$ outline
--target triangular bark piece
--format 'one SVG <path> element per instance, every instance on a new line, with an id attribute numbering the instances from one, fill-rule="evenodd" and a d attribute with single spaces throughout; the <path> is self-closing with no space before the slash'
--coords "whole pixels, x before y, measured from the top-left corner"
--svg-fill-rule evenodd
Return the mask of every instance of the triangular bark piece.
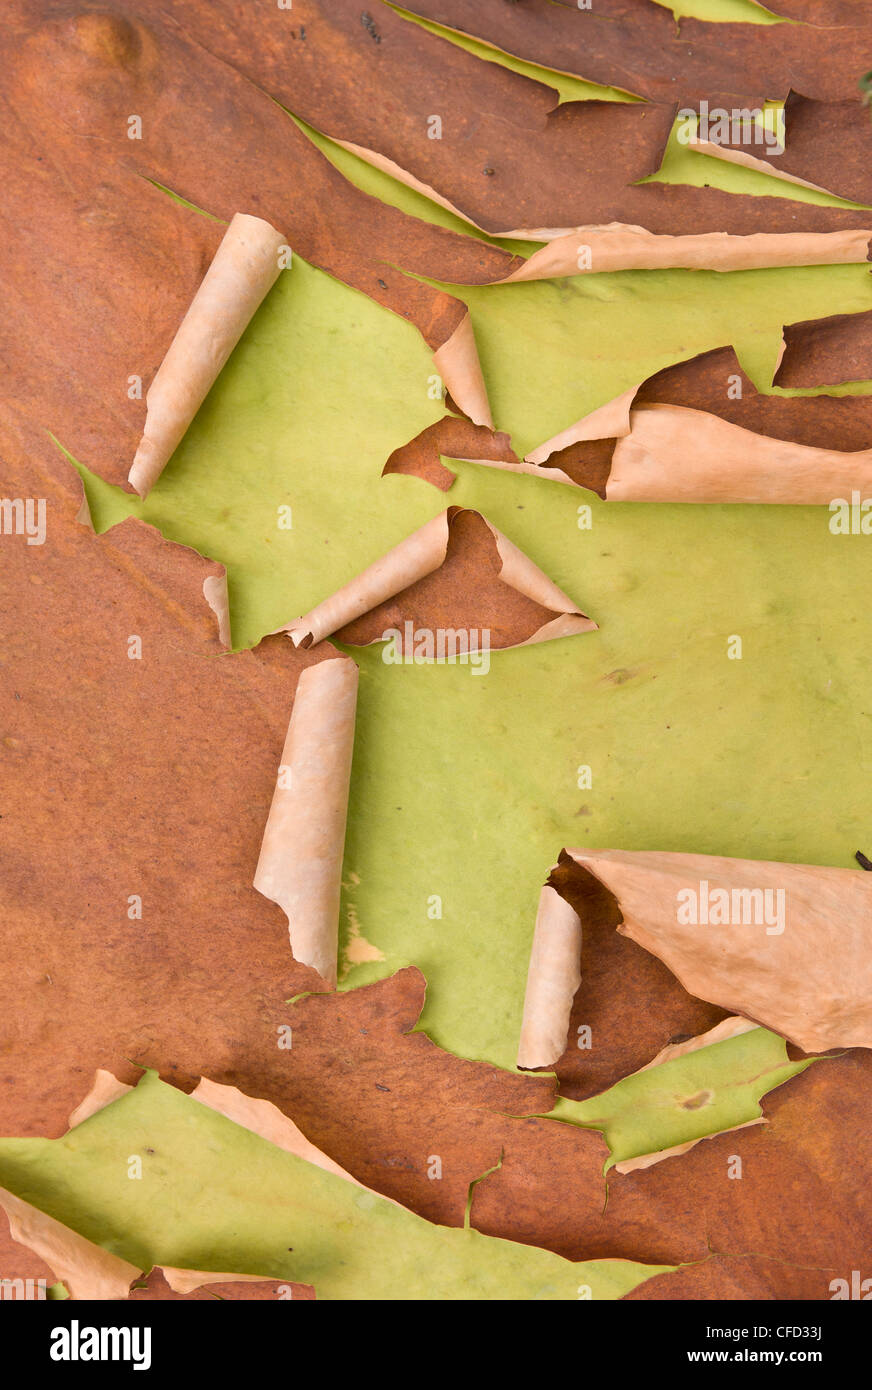
<path id="1" fill-rule="evenodd" d="M 453 506 L 416 531 L 307 614 L 279 629 L 288 633 L 295 646 L 307 649 L 335 633 L 339 640 L 362 645 L 383 639 L 393 645 L 388 660 L 459 660 L 476 665 L 490 648 L 524 645 L 593 630 L 597 627 L 531 560 L 479 513 Z M 474 555 L 488 555 L 488 580 L 484 582 L 483 565 L 476 566 Z M 478 576 L 474 590 L 469 586 L 472 572 Z M 440 582 L 426 582 L 438 573 Z"/>
<path id="2" fill-rule="evenodd" d="M 533 941 L 519 1063 L 541 1067 L 555 1061 L 561 1035 L 565 1038 L 578 977 L 571 964 L 588 914 L 599 915 L 663 962 L 691 995 L 776 1031 L 806 1051 L 872 1045 L 872 881 L 854 870 L 673 853 L 569 850 L 560 862 L 564 869 L 577 865 L 576 900 L 583 910 L 580 917 L 553 887 L 545 887 Z"/>

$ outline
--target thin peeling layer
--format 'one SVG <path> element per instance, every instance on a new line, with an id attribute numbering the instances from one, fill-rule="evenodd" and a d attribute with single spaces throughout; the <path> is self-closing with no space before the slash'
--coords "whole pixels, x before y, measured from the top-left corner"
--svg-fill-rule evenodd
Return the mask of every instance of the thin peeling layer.
<path id="1" fill-rule="evenodd" d="M 519 1068 L 536 1068 L 550 1065 L 558 1060 L 565 1049 L 572 1003 L 581 981 L 580 963 L 582 940 L 582 923 L 572 907 L 549 885 L 542 888 L 535 926 L 526 989 L 517 1064 Z"/>
<path id="2" fill-rule="evenodd" d="M 507 283 L 626 270 L 681 268 L 725 272 L 769 267 L 864 263 L 868 258 L 871 230 L 858 229 L 820 233 L 755 233 L 741 236 L 715 232 L 676 236 L 652 233 L 642 227 L 615 223 L 607 225 L 578 227 L 569 234 L 559 234 L 501 281 Z"/>
<path id="3" fill-rule="evenodd" d="M 126 1300 L 130 1295 L 132 1285 L 145 1271 L 90 1241 L 62 1223 L 8 1191 L 0 1187 L 0 1204 L 7 1214 L 12 1238 L 32 1251 L 48 1265 L 57 1280 L 65 1285 L 72 1299 L 93 1301 Z M 68 1129 L 72 1129 L 134 1089 L 105 1070 L 99 1068 L 88 1093 L 71 1114 Z M 170 1288 L 177 1293 L 186 1294 L 207 1285 L 247 1282 L 262 1283 L 265 1276 L 232 1273 L 217 1273 L 158 1266 Z"/>
<path id="4" fill-rule="evenodd" d="M 233 218 L 209 268 L 148 391 L 145 430 L 129 473 L 129 483 L 144 498 L 160 475 L 206 397 L 255 312 L 275 282 L 281 270 L 281 253 L 285 245 L 283 235 L 261 218 L 238 213 Z"/>
<path id="5" fill-rule="evenodd" d="M 564 472 L 564 480 L 591 487 L 604 464 L 604 481 L 595 488 L 606 500 L 814 504 L 825 505 L 872 480 L 872 398 L 861 396 L 786 397 L 759 392 L 740 366 L 732 347 L 706 352 L 664 369 L 587 416 L 528 455 L 539 474 Z M 564 450 L 576 440 L 580 477 L 567 474 Z M 842 448 L 829 446 L 835 436 Z"/>
<path id="6" fill-rule="evenodd" d="M 655 405 L 631 412 L 631 434 L 616 441 L 606 492 L 606 500 L 667 502 L 829 505 L 835 498 L 851 496 L 852 489 L 872 490 L 872 449 L 856 453 L 805 446 L 760 435 L 703 412 L 666 405 Z"/>
<path id="7" fill-rule="evenodd" d="M 846 51 L 861 49 L 868 36 L 866 0 L 784 0 L 761 7 L 761 19 L 772 10 L 780 17 L 810 19 L 821 26 L 852 26 L 854 33 L 820 32 L 800 26 L 774 28 L 751 23 L 674 19 L 673 5 L 663 0 L 598 0 L 586 9 L 575 0 L 527 0 L 521 5 L 482 5 L 479 0 L 406 0 L 393 8 L 439 25 L 440 31 L 466 36 L 494 50 L 494 62 L 504 55 L 540 68 L 542 81 L 565 75 L 635 93 L 652 101 L 707 98 L 713 107 L 721 102 L 731 107 L 739 97 L 745 106 L 785 92 L 792 78 L 813 94 L 854 96 L 850 74 L 843 60 Z"/>
<path id="8" fill-rule="evenodd" d="M 643 1066 L 635 1075 L 650 1070 L 666 1062 L 673 1061 L 709 1046 L 731 1039 L 753 1030 L 758 1025 L 741 1017 L 729 1017 L 703 1034 L 676 1044 L 668 1044 L 648 1063 Z M 617 1172 L 623 1174 L 650 1167 L 664 1159 L 683 1155 L 702 1140 L 692 1139 L 678 1145 L 618 1162 L 615 1166 Z M 764 1123 L 766 1118 L 761 1115 L 717 1132 L 726 1133 Z"/>
<path id="9" fill-rule="evenodd" d="M 578 443 L 623 436 L 631 432 L 630 409 L 639 390 L 638 384 L 594 410 L 577 422 L 561 431 L 525 456 L 524 463 L 531 466 L 527 471 L 540 476 L 547 471 L 556 472 L 553 467 L 549 470 L 542 468 L 553 455 Z"/>
<path id="10" fill-rule="evenodd" d="M 848 99 L 821 101 L 793 88 L 784 103 L 784 138 L 774 162 L 751 155 L 737 143 L 731 143 L 733 131 L 725 141 L 703 140 L 694 143 L 707 155 L 759 171 L 790 185 L 807 188 L 862 205 L 872 203 L 872 180 L 869 169 L 872 135 L 867 108 L 855 91 Z"/>
<path id="11" fill-rule="evenodd" d="M 98 1246 L 7 1190 L 0 1188 L 0 1202 L 7 1214 L 13 1239 L 33 1251 L 50 1267 L 56 1279 L 66 1285 L 72 1298 L 78 1300 L 109 1300 L 126 1298 L 132 1281 L 141 1274 L 141 1270 Z"/>
<path id="12" fill-rule="evenodd" d="M 254 881 L 255 889 L 280 906 L 288 917 L 291 946 L 295 959 L 314 968 L 331 987 L 336 985 L 338 930 L 342 867 L 354 733 L 359 668 L 350 659 L 342 657 L 309 668 L 300 676 Z"/>
<path id="13" fill-rule="evenodd" d="M 842 869 L 687 854 L 683 853 L 568 850 L 570 857 L 614 895 L 624 919 L 617 929 L 663 961 L 691 994 L 770 1028 L 808 1052 L 837 1047 L 872 1047 L 872 885 L 863 873 Z M 760 921 L 709 923 L 709 902 L 726 901 L 731 916 L 758 917 Z M 703 923 L 692 922 L 695 900 Z M 727 898 L 712 898 L 721 889 Z"/>
<path id="14" fill-rule="evenodd" d="M 872 378 L 872 312 L 865 311 L 854 314 L 835 315 L 816 320 L 808 320 L 787 326 L 784 331 L 781 354 L 774 379 L 775 386 L 790 388 L 830 387 L 845 383 L 866 381 Z"/>
<path id="15" fill-rule="evenodd" d="M 870 226 L 807 232 L 710 232 L 675 234 L 653 232 L 642 226 L 618 221 L 569 227 L 533 225 L 498 229 L 483 226 L 451 200 L 383 154 L 339 138 L 335 143 L 496 240 L 534 241 L 546 243 L 519 266 L 490 283 L 512 283 L 627 270 L 662 269 L 693 269 L 725 272 L 759 268 L 862 263 L 869 258 Z M 715 154 L 761 172 L 777 173 L 773 166 L 749 156 L 737 155 L 701 141 L 692 141 L 693 148 L 701 154 Z M 827 193 L 797 178 L 791 181 Z"/>
<path id="16" fill-rule="evenodd" d="M 234 1087 L 218 1084 L 203 1076 L 190 1096 L 229 1119 L 290 1153 L 327 1171 L 396 1206 L 401 1206 L 393 1199 L 366 1186 L 308 1140 L 295 1123 L 271 1102 L 251 1097 Z"/>
<path id="17" fill-rule="evenodd" d="M 309 613 L 279 630 L 287 632 L 296 646 L 309 647 L 348 625 L 441 567 L 446 559 L 452 525 L 467 509 L 449 508 L 413 533 Z M 501 563 L 500 577 L 512 589 L 553 613 L 554 617 L 541 625 L 518 646 L 596 629 L 596 625 L 521 551 L 483 517 L 493 537 Z"/>

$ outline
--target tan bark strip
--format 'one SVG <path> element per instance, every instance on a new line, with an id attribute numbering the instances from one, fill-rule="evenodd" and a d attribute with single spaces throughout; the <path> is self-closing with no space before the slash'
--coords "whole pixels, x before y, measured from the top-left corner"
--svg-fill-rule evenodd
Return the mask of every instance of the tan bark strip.
<path id="1" fill-rule="evenodd" d="M 867 258 L 872 230 L 859 229 L 821 233 L 760 233 L 737 235 L 717 232 L 675 236 L 651 233 L 644 228 L 616 222 L 608 225 L 581 226 L 550 241 L 500 282 L 507 283 L 634 269 L 682 268 L 723 272 L 770 267 L 864 262 Z M 745 160 L 753 168 L 763 161 Z M 701 153 L 713 153 L 707 146 Z"/>
<path id="2" fill-rule="evenodd" d="M 255 312 L 280 273 L 279 252 L 285 243 L 282 234 L 261 218 L 238 213 L 233 218 L 209 268 L 148 391 L 145 428 L 129 474 L 129 483 L 144 498 L 170 459 Z"/>
<path id="3" fill-rule="evenodd" d="M 546 885 L 541 891 L 528 973 L 517 1063 L 519 1068 L 532 1069 L 551 1065 L 559 1059 L 565 1049 L 572 1003 L 581 981 L 580 963 L 582 940 L 582 925 L 576 913 L 552 887 Z"/>
<path id="4" fill-rule="evenodd" d="M 566 852 L 615 896 L 624 920 L 617 930 L 662 960 L 692 995 L 757 1021 L 810 1053 L 834 1047 L 872 1047 L 872 883 L 864 873 L 847 869 L 677 853 L 574 849 Z M 781 918 L 771 923 L 700 924 L 678 920 L 682 894 L 704 892 L 709 901 L 716 890 L 725 890 L 731 904 L 734 894 L 769 893 L 772 904 L 783 903 Z"/>
<path id="5" fill-rule="evenodd" d="M 237 1088 L 219 1084 L 203 1076 L 190 1096 L 229 1119 L 281 1148 L 285 1151 L 376 1195 L 382 1200 L 398 1205 L 393 1199 L 368 1188 L 350 1173 L 310 1142 L 293 1121 L 270 1102 L 247 1095 Z"/>
<path id="6" fill-rule="evenodd" d="M 287 632 L 296 647 L 309 648 L 440 567 L 445 560 L 449 534 L 449 509 L 418 529 L 305 615 L 279 630 Z"/>
<path id="7" fill-rule="evenodd" d="M 280 906 L 288 917 L 290 941 L 295 960 L 313 967 L 331 987 L 336 985 L 341 879 L 354 734 L 358 669 L 351 659 L 343 657 L 307 669 L 300 677 L 254 880 L 255 889 Z"/>
<path id="8" fill-rule="evenodd" d="M 493 422 L 484 379 L 477 351 L 471 317 L 467 312 L 449 338 L 433 354 L 434 364 L 449 394 L 458 407 L 475 425 L 493 428 Z"/>
<path id="9" fill-rule="evenodd" d="M 455 517 L 467 509 L 449 508 L 413 533 L 310 612 L 279 630 L 287 632 L 296 646 L 309 647 L 329 636 L 440 568 L 447 555 L 450 528 Z M 518 646 L 595 629 L 596 625 L 513 543 L 483 518 L 492 533 L 502 562 L 501 577 L 506 584 L 556 614 Z"/>
<path id="10" fill-rule="evenodd" d="M 674 406 L 654 405 L 631 411 L 631 433 L 616 442 L 611 471 L 606 487 L 606 500 L 709 503 L 773 503 L 827 506 L 836 497 L 851 497 L 852 489 L 872 490 L 872 450 L 851 453 L 816 448 L 759 435 L 704 412 Z"/>
<path id="11" fill-rule="evenodd" d="M 125 1299 L 132 1281 L 141 1274 L 141 1270 L 89 1241 L 61 1223 L 8 1191 L 0 1187 L 0 1202 L 7 1214 L 12 1238 L 38 1255 L 52 1270 L 57 1280 L 67 1285 L 71 1298 L 93 1300 Z"/>

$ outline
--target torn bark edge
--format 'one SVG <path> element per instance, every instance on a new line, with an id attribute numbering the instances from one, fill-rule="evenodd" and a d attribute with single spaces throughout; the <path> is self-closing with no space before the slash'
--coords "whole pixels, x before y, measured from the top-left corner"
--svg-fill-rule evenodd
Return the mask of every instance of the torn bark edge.
<path id="1" fill-rule="evenodd" d="M 467 461 L 594 491 L 602 500 L 699 504 L 765 504 L 830 506 L 834 499 L 872 488 L 872 449 L 845 451 L 798 443 L 751 430 L 705 410 L 654 402 L 632 407 L 639 386 L 632 387 L 531 451 L 522 462 L 488 456 L 487 439 L 481 441 L 481 453 L 458 455 Z M 436 430 L 430 438 L 416 437 L 422 463 L 411 462 L 410 471 L 441 487 L 450 487 L 455 477 L 441 462 Z M 385 471 L 403 471 L 401 450 L 390 458 Z"/>
<path id="2" fill-rule="evenodd" d="M 660 269 L 692 269 L 724 272 L 746 269 L 861 262 L 867 260 L 872 228 L 819 233 L 771 232 L 740 235 L 719 232 L 679 235 L 653 233 L 640 226 L 618 222 L 561 227 L 523 227 L 498 230 L 482 226 L 446 197 L 384 155 L 366 147 L 331 136 L 334 143 L 448 211 L 487 236 L 497 240 L 522 240 L 545 243 L 526 262 L 497 283 L 511 283 L 623 270 Z M 728 160 L 732 157 L 719 146 L 709 147 L 703 142 L 690 142 L 690 148 Z M 733 161 L 778 174 L 774 167 L 746 155 Z"/>
<path id="3" fill-rule="evenodd" d="M 553 67 L 520 54 L 513 53 L 490 40 L 483 38 L 455 25 L 450 25 L 419 14 L 413 9 L 408 9 L 392 0 L 385 0 L 389 8 L 408 22 L 415 24 L 425 32 L 452 41 L 465 40 L 490 50 L 499 57 L 489 61 L 498 62 L 502 59 L 513 59 L 543 73 L 541 78 L 528 73 L 519 73 L 529 84 L 543 88 L 552 98 L 552 105 L 545 115 L 549 115 L 559 107 L 577 98 L 562 98 L 558 89 L 549 81 L 549 77 L 562 77 L 569 78 L 581 84 L 588 81 L 569 71 Z M 628 98 L 640 102 L 645 99 L 627 89 L 613 86 L 613 90 L 621 91 Z M 593 83 L 589 85 L 598 86 L 602 84 Z"/>
<path id="4" fill-rule="evenodd" d="M 299 680 L 254 879 L 254 888 L 285 911 L 294 959 L 316 970 L 331 989 L 336 986 L 341 883 L 353 747 L 359 668 L 350 658 L 337 653 L 336 657 L 305 669 Z"/>
<path id="5" fill-rule="evenodd" d="M 471 509 L 450 507 L 410 535 L 307 614 L 277 630 L 288 634 L 296 647 L 309 648 L 406 589 L 412 584 L 438 570 L 446 559 L 451 524 L 458 514 Z M 505 583 L 543 607 L 552 611 L 555 616 L 517 646 L 521 646 L 593 630 L 597 627 L 539 567 L 480 513 L 474 513 L 483 519 L 493 535 L 502 564 L 499 576 Z"/>
<path id="6" fill-rule="evenodd" d="M 462 319 L 449 337 L 433 354 L 433 361 L 447 391 L 460 410 L 476 425 L 493 429 L 494 425 L 483 375 L 476 346 L 471 316 L 468 308 Z"/>
<path id="7" fill-rule="evenodd" d="M 872 904 L 869 880 L 854 870 L 682 854 L 579 849 L 562 851 L 556 868 L 574 867 L 607 894 L 617 912 L 617 930 L 664 963 L 689 994 L 779 1034 L 807 1053 L 837 1047 L 872 1046 L 872 1011 L 865 996 L 860 962 Z M 565 1048 L 572 1003 L 578 987 L 583 924 L 553 884 L 554 871 L 542 891 L 533 937 L 517 1065 L 528 1069 L 553 1066 Z M 675 886 L 704 877 L 706 893 L 729 882 L 747 894 L 749 873 L 765 883 L 775 870 L 788 883 L 801 923 L 798 940 L 778 957 L 776 944 L 789 923 L 786 912 L 779 932 L 760 938 L 753 952 L 748 947 L 716 950 L 702 936 L 689 939 L 676 906 Z M 810 925 L 817 913 L 822 927 L 843 916 L 852 935 L 843 941 L 839 959 L 849 952 L 844 966 L 820 968 L 821 978 L 815 989 L 807 979 L 816 936 Z M 806 991 L 798 1000 L 794 996 L 800 980 Z M 628 910 L 626 897 L 637 904 Z"/>
<path id="8" fill-rule="evenodd" d="M 129 485 L 144 499 L 157 481 L 261 303 L 275 283 L 283 267 L 283 255 L 291 265 L 291 252 L 282 234 L 262 218 L 237 212 L 231 221 L 207 271 L 146 394 L 147 413 L 142 437 L 128 476 Z M 493 421 L 469 310 L 465 310 L 457 326 L 433 354 L 433 363 L 451 399 L 473 424 L 493 429 Z"/>
<path id="9" fill-rule="evenodd" d="M 127 1300 L 133 1282 L 146 1273 L 92 1242 L 6 1190 L 0 1188 L 0 1205 L 8 1212 L 13 1238 L 43 1259 L 66 1286 L 73 1300 Z M 234 1087 L 216 1083 L 203 1076 L 189 1097 L 288 1153 L 350 1183 L 374 1197 L 413 1215 L 409 1208 L 365 1185 L 312 1144 L 291 1120 L 271 1102 L 249 1096 Z M 204 1271 L 168 1266 L 156 1266 L 172 1290 L 182 1295 L 208 1285 L 245 1282 L 274 1283 L 275 1276 Z M 135 1089 L 117 1079 L 110 1071 L 98 1069 L 90 1091 L 70 1115 L 70 1130 Z M 460 1229 L 487 1240 L 506 1238 L 485 1236 L 471 1223 L 474 1198 L 478 1185 L 500 1170 L 503 1160 L 502 1150 L 496 1162 L 469 1182 L 463 1225 Z M 581 1263 L 643 1267 L 636 1260 L 619 1258 Z M 650 1278 L 680 1266 L 651 1266 Z"/>
<path id="10" fill-rule="evenodd" d="M 6 1212 L 13 1240 L 31 1250 L 51 1268 L 56 1279 L 65 1285 L 72 1300 L 81 1301 L 127 1300 L 134 1282 L 150 1272 L 109 1252 L 5 1189 L 0 1188 L 0 1204 Z M 256 1283 L 275 1283 L 274 1276 L 197 1270 L 156 1265 L 173 1291 L 184 1295 L 207 1285 L 247 1282 Z M 97 1070 L 91 1089 L 69 1117 L 70 1130 L 130 1092 L 134 1088 L 118 1080 L 110 1071 Z M 311 1146 L 294 1124 L 267 1102 L 252 1102 L 254 1106 L 270 1110 L 285 1123 L 281 1137 L 263 1134 L 288 1150 L 346 1177 L 350 1177 Z M 243 1124 L 233 1112 L 237 1097 L 246 1100 L 235 1088 L 217 1086 L 203 1079 L 193 1097 Z M 278 1134 L 278 1127 L 271 1116 L 263 1118 L 258 1134 L 271 1126 Z"/>
<path id="11" fill-rule="evenodd" d="M 620 394 L 556 434 L 525 456 L 524 464 L 536 466 L 525 470 L 541 476 L 546 470 L 542 467 L 552 455 L 579 443 L 623 437 L 631 433 L 631 407 L 642 383 L 637 383 Z"/>
<path id="12" fill-rule="evenodd" d="M 388 157 L 361 145 L 332 136 L 327 136 L 338 146 L 344 149 L 430 200 L 490 237 L 537 241 L 548 241 L 560 236 L 570 236 L 574 230 L 570 227 L 555 229 L 538 227 L 518 229 L 497 232 L 482 227 L 434 188 L 414 176 Z"/>
<path id="13" fill-rule="evenodd" d="M 648 1063 L 629 1075 L 639 1075 L 662 1064 L 755 1030 L 759 1025 L 738 1015 L 723 1020 L 705 1033 L 686 1040 L 679 1044 L 668 1044 Z M 683 1155 L 705 1139 L 766 1123 L 766 1117 L 762 1114 L 740 1124 L 717 1130 L 710 1135 L 702 1136 L 668 1148 L 627 1159 L 614 1164 L 615 1171 L 623 1175 L 650 1167 L 668 1158 Z"/>
<path id="14" fill-rule="evenodd" d="M 225 566 L 193 549 L 167 539 L 155 526 L 141 519 L 129 517 L 101 534 L 109 537 L 115 529 L 131 520 L 136 526 L 147 528 L 157 536 L 161 544 L 177 546 L 181 550 L 189 550 L 207 565 L 216 566 L 216 572 L 206 577 L 202 584 L 203 597 L 215 616 L 218 643 L 222 651 L 230 652 L 232 645 L 227 574 Z M 80 496 L 80 502 L 75 517 L 76 522 L 85 527 L 98 541 L 102 538 L 96 535 L 86 492 L 82 478 L 76 474 Z"/>
<path id="15" fill-rule="evenodd" d="M 521 467 L 481 459 L 486 466 L 505 468 L 583 486 L 561 469 L 543 466 L 544 460 L 558 457 L 568 442 L 611 444 L 612 456 L 603 488 L 591 486 L 606 501 L 628 501 L 711 504 L 768 504 L 829 506 L 834 499 L 872 486 L 872 448 L 850 452 L 807 445 L 759 433 L 695 408 L 652 402 L 632 408 L 636 387 L 596 410 L 534 450 Z"/>
<path id="16" fill-rule="evenodd" d="M 127 478 L 132 489 L 144 498 L 160 476 L 255 313 L 281 272 L 283 252 L 290 253 L 283 235 L 262 218 L 236 212 L 146 394 L 147 413 L 143 434 Z"/>
<path id="17" fill-rule="evenodd" d="M 436 189 L 376 150 L 330 136 L 334 143 L 423 196 L 490 238 L 545 243 L 524 265 L 494 284 L 557 278 L 617 270 L 760 270 L 777 265 L 817 265 L 850 263 L 866 260 L 872 228 L 835 232 L 754 232 L 744 235 L 716 232 L 677 236 L 652 232 L 631 222 L 606 222 L 568 227 L 515 227 L 498 230 L 482 226 Z M 710 150 L 701 141 L 690 145 L 704 155 L 719 152 L 719 158 L 730 158 L 719 145 Z M 765 162 L 746 157 L 735 162 L 757 167 Z M 766 166 L 764 172 L 778 172 Z"/>
<path id="18" fill-rule="evenodd" d="M 843 195 L 784 170 L 766 160 L 729 146 L 724 146 L 712 141 L 692 137 L 688 142 L 688 147 L 699 154 L 770 176 L 784 184 L 804 188 L 831 198 L 842 198 Z M 847 233 L 819 234 L 823 236 L 833 235 L 841 237 Z M 856 235 L 864 235 L 868 237 L 868 233 L 861 232 Z M 809 261 L 803 264 L 822 263 Z M 859 261 L 867 258 L 858 256 Z M 851 199 L 842 200 L 851 203 Z"/>

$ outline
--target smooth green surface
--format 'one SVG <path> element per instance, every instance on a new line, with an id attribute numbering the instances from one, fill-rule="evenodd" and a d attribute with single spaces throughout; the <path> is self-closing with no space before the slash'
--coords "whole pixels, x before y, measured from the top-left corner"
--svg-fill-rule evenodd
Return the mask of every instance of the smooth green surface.
<path id="1" fill-rule="evenodd" d="M 313 1285 L 321 1300 L 577 1300 L 585 1285 L 593 1298 L 617 1299 L 648 1277 L 671 1269 L 619 1260 L 574 1263 L 552 1253 L 463 1229 L 439 1226 L 284 1151 L 170 1087 L 148 1071 L 135 1090 L 57 1140 L 0 1139 L 0 1184 L 111 1252 L 147 1270 L 154 1264 L 257 1274 Z M 128 1177 L 130 1159 L 140 1157 L 142 1178 Z"/>
<path id="2" fill-rule="evenodd" d="M 87 484 L 98 531 L 129 514 L 145 517 L 168 536 L 227 564 L 235 644 L 246 645 L 294 618 L 437 513 L 445 506 L 436 491 L 422 489 L 394 508 L 379 475 L 390 452 L 445 413 L 441 398 L 429 398 L 435 374 L 431 353 L 412 325 L 295 257 L 248 327 L 229 364 L 145 504 L 95 479 Z M 292 529 L 281 529 L 279 508 L 291 506 Z"/>
<path id="3" fill-rule="evenodd" d="M 423 1023 L 444 1047 L 509 1065 L 517 1043 L 530 940 L 540 886 L 563 845 L 684 851 L 847 866 L 868 835 L 868 780 L 872 764 L 872 714 L 864 668 L 872 625 L 867 603 L 869 553 L 864 536 L 832 536 L 826 508 L 608 504 L 570 487 L 462 463 L 449 500 L 476 506 L 537 561 L 601 627 L 594 633 L 492 656 L 490 673 L 480 678 L 464 667 L 386 667 L 377 650 L 361 651 L 361 699 L 347 843 L 347 913 L 386 955 L 385 965 L 360 967 L 347 978 L 350 984 L 410 961 L 422 967 L 430 983 Z M 576 773 L 583 764 L 592 769 L 592 789 L 579 790 Z M 427 918 L 429 896 L 442 897 L 442 920 Z M 728 640 L 742 637 L 742 660 L 728 658 Z M 591 530 L 579 529 L 579 507 L 590 506 Z M 410 494 L 423 484 L 397 480 Z M 627 323 L 633 301 L 620 301 Z"/>
<path id="4" fill-rule="evenodd" d="M 343 931 L 352 919 L 386 959 L 350 970 L 345 987 L 415 962 L 430 981 L 424 1025 L 452 1052 L 513 1064 L 538 887 L 564 844 L 679 850 L 847 865 L 867 834 L 870 737 L 865 659 L 870 637 L 867 537 L 832 536 L 826 509 L 605 504 L 580 489 L 464 463 L 447 498 L 416 478 L 378 476 L 389 450 L 442 411 L 425 393 L 430 358 L 411 326 L 298 260 L 259 313 L 166 473 L 138 514 L 230 566 L 236 642 L 243 646 L 308 608 L 450 501 L 479 508 L 599 622 L 600 632 L 494 655 L 486 677 L 461 666 L 385 666 L 378 648 L 360 651 L 361 685 L 348 833 Z M 872 305 L 868 269 L 850 266 L 737 273 L 637 272 L 467 290 L 496 417 L 524 450 L 666 362 L 734 338 L 749 370 L 765 377 L 774 363 L 782 320 Z M 132 509 L 128 495 L 91 481 L 87 487 L 99 528 Z M 282 533 L 275 526 L 277 504 L 293 504 L 294 530 Z M 743 637 L 743 660 L 728 660 L 728 637 Z M 577 768 L 592 767 L 592 791 L 578 790 Z M 579 506 L 591 509 L 592 530 L 579 530 Z M 427 917 L 433 895 L 442 899 L 442 919 Z"/>
<path id="5" fill-rule="evenodd" d="M 811 1066 L 811 1060 L 790 1062 L 784 1040 L 761 1027 L 627 1077 L 605 1092 L 580 1103 L 560 1096 L 550 1117 L 603 1130 L 611 1152 L 607 1168 L 620 1161 L 666 1150 L 691 1140 L 702 1139 L 762 1117 L 761 1097 Z"/>
<path id="6" fill-rule="evenodd" d="M 449 287 L 470 305 L 480 355 L 496 423 L 511 434 L 516 452 L 522 456 L 597 406 L 671 363 L 734 342 L 746 372 L 764 390 L 771 382 L 781 341 L 782 325 L 800 319 L 872 308 L 872 279 L 866 264 L 732 272 L 698 271 L 629 271 L 507 285 Z"/>
<path id="7" fill-rule="evenodd" d="M 450 501 L 480 508 L 601 624 L 598 633 L 493 656 L 489 675 L 474 677 L 468 667 L 385 666 L 377 648 L 358 652 L 361 682 L 346 858 L 343 938 L 352 922 L 386 959 L 350 970 L 344 988 L 415 962 L 429 979 L 423 1025 L 441 1045 L 465 1055 L 513 1065 L 538 888 L 562 845 L 674 850 L 844 865 L 868 842 L 868 788 L 872 756 L 867 670 L 872 626 L 868 602 L 868 538 L 830 535 L 826 509 L 605 504 L 577 489 L 463 463 L 448 498 L 416 479 L 378 476 L 390 450 L 443 413 L 427 395 L 430 355 L 410 326 L 297 259 L 257 316 L 166 473 L 143 506 L 92 478 L 86 484 L 99 529 L 133 511 L 230 566 L 235 642 L 243 646 L 316 602 Z M 859 266 L 739 273 L 639 272 L 461 291 L 470 306 L 496 418 L 522 452 L 668 362 L 733 340 L 755 380 L 770 380 L 782 322 L 872 307 L 868 268 Z M 3 1173 L 75 1206 L 105 1190 L 93 1229 L 150 1245 L 151 1259 L 310 1276 L 277 1260 L 272 1209 L 260 1199 L 261 1158 L 223 1139 L 206 1162 L 200 1149 L 179 1152 L 135 1220 L 123 1155 L 110 1175 L 102 1142 L 91 1149 L 86 1125 L 64 1159 L 78 1175 L 60 1180 L 56 1147 L 3 1145 Z M 627 1131 L 620 1090 L 582 1113 L 585 1124 L 606 1119 L 615 1150 L 663 1147 L 656 1078 L 648 1078 Z M 353 181 L 409 212 L 458 229 L 459 220 L 317 136 Z M 680 1085 L 717 1079 L 742 1090 L 746 1043 L 723 1044 L 716 1072 L 700 1053 Z M 381 1297 L 380 1275 L 361 1268 L 353 1222 L 348 1228 L 351 1269 L 324 1296 Z M 315 1244 L 314 1269 L 333 1280 L 340 1247 Z M 295 1216 L 288 1171 L 263 1190 Z M 720 164 L 716 175 L 747 189 L 758 176 Z M 695 1136 L 698 1112 L 669 1129 L 671 1143 Z M 277 530 L 277 507 L 293 505 L 294 531 Z M 743 637 L 743 659 L 728 660 L 728 638 Z M 332 1194 L 314 1234 L 336 1219 Z M 592 789 L 576 785 L 581 764 L 592 768 Z M 406 1283 L 409 1269 L 390 1267 L 383 1277 Z M 593 527 L 579 529 L 579 508 L 587 507 Z M 383 1244 L 398 1244 L 393 1227 L 383 1227 Z M 486 1238 L 454 1232 L 472 1248 Z M 144 1145 L 153 1116 L 136 1131 Z"/>

